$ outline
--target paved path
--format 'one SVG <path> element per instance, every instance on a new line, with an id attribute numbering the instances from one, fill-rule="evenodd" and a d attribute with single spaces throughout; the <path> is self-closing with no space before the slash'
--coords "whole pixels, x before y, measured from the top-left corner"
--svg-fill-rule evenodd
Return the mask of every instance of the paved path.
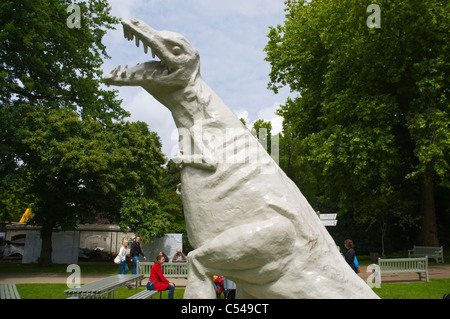
<path id="1" fill-rule="evenodd" d="M 450 278 L 450 264 L 442 264 L 438 265 L 428 266 L 428 274 L 430 280 L 435 279 L 443 279 Z M 381 279 L 382 283 L 393 282 L 404 282 L 419 281 L 419 276 L 415 273 L 406 273 L 404 274 L 382 274 Z M 371 273 L 367 272 L 367 266 L 360 267 L 361 272 L 358 274 L 365 282 Z"/>

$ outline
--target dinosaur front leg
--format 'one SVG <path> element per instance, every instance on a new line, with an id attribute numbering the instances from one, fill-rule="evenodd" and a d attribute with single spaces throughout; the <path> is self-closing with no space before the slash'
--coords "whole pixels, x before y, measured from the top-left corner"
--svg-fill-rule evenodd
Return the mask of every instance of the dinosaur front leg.
<path id="1" fill-rule="evenodd" d="M 257 285 L 266 283 L 276 280 L 280 274 L 279 259 L 289 255 L 295 240 L 295 230 L 290 221 L 283 217 L 277 216 L 263 221 L 241 225 L 224 231 L 207 243 L 188 254 L 188 280 L 184 298 L 215 298 L 212 275 L 224 275 L 234 280 L 241 289 L 248 285 Z"/>
<path id="2" fill-rule="evenodd" d="M 213 280 L 212 276 L 207 274 L 205 271 L 206 269 L 195 259 L 190 252 L 187 257 L 188 267 L 188 275 L 187 284 L 184 295 L 184 299 L 212 299 L 216 298 Z"/>

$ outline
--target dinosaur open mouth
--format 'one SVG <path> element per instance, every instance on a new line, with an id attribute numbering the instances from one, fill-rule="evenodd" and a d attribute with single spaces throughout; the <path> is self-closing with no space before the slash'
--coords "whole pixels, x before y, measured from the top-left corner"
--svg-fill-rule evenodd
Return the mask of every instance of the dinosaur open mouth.
<path id="1" fill-rule="evenodd" d="M 157 41 L 151 40 L 148 36 L 142 35 L 129 24 L 125 22 L 123 26 L 124 37 L 130 41 L 134 41 L 138 48 L 142 42 L 142 45 L 146 54 L 150 52 L 153 58 L 154 59 L 156 58 L 160 60 L 152 60 L 143 63 L 139 63 L 129 69 L 127 64 L 124 69 L 121 69 L 121 65 L 119 65 L 112 70 L 105 78 L 105 83 L 108 84 L 122 85 L 127 84 L 131 85 L 132 82 L 127 82 L 127 80 L 144 80 L 168 77 L 177 71 L 170 67 L 169 67 L 162 53 L 163 48 L 158 48 Z"/>
<path id="2" fill-rule="evenodd" d="M 135 44 L 138 48 L 141 42 L 144 49 L 145 54 L 148 54 L 149 48 L 153 59 L 158 58 L 160 61 L 154 61 L 144 62 L 145 65 L 150 67 L 150 72 L 144 72 L 143 76 L 146 77 L 162 76 L 166 76 L 172 73 L 172 71 L 169 66 L 165 65 L 164 58 L 161 58 L 162 54 L 158 50 L 158 49 L 153 47 L 147 40 L 140 37 L 132 28 L 125 24 L 123 24 L 123 28 L 124 36 L 129 42 L 135 40 Z"/>

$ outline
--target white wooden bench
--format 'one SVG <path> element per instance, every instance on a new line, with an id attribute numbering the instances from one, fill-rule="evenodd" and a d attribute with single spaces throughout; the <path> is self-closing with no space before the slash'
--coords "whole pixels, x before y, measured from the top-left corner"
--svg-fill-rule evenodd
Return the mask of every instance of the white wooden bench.
<path id="1" fill-rule="evenodd" d="M 21 299 L 15 284 L 1 284 L 0 287 L 0 299 Z"/>
<path id="2" fill-rule="evenodd" d="M 396 273 L 417 273 L 419 276 L 419 280 L 422 280 L 422 273 L 424 273 L 426 277 L 426 281 L 429 282 L 428 271 L 428 256 L 423 258 L 407 258 L 387 259 L 383 259 L 379 258 L 378 260 L 379 272 L 378 270 L 379 281 L 377 282 L 381 283 L 381 274 Z"/>
<path id="3" fill-rule="evenodd" d="M 434 258 L 438 264 L 440 262 L 444 263 L 443 252 L 443 246 L 439 247 L 418 246 L 414 245 L 412 250 L 408 250 L 408 257 L 410 258 L 419 257 L 423 257 L 427 256 L 430 258 Z"/>
<path id="4" fill-rule="evenodd" d="M 161 300 L 162 292 L 163 291 L 154 290 L 150 290 L 144 289 L 144 290 L 126 299 L 147 299 L 151 298 L 159 292 L 160 292 L 160 298 Z"/>
<path id="5" fill-rule="evenodd" d="M 187 262 L 176 262 L 172 263 L 163 263 L 162 268 L 163 275 L 167 278 L 187 278 L 187 272 L 188 274 L 187 266 Z M 146 279 L 150 277 L 151 268 L 154 263 L 152 262 L 138 262 L 137 267 L 137 274 L 143 274 Z"/>

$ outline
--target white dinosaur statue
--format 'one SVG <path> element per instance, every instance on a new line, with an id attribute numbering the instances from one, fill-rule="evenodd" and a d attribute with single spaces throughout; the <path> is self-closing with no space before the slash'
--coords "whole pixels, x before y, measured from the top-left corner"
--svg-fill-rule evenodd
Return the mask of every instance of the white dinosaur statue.
<path id="1" fill-rule="evenodd" d="M 142 43 L 145 53 L 150 48 L 153 58 L 158 57 L 160 61 L 150 61 L 128 68 L 115 67 L 104 79 L 106 84 L 120 86 L 141 86 L 171 111 L 181 137 L 179 153 L 175 160 L 182 165 L 181 178 L 181 191 L 189 240 L 194 250 L 188 254 L 188 277 L 185 298 L 215 298 L 213 275 L 222 275 L 237 283 L 237 298 L 378 298 L 368 285 L 352 270 L 339 253 L 333 240 L 299 189 L 283 172 L 235 115 L 201 78 L 199 53 L 182 35 L 172 32 L 155 30 L 140 20 L 123 21 L 124 35 L 130 41 L 134 39 L 137 46 Z"/>

